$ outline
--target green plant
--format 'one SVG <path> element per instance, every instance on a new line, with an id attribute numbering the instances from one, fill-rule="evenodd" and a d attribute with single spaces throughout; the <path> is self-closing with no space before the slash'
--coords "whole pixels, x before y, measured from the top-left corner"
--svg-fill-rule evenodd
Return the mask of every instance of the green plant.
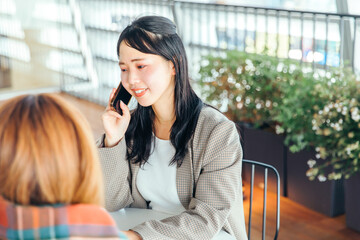
<path id="1" fill-rule="evenodd" d="M 297 62 L 279 59 L 269 56 L 233 51 L 229 51 L 224 54 L 216 56 L 210 55 L 203 57 L 200 72 L 200 83 L 203 95 L 206 101 L 222 110 L 228 117 L 236 122 L 246 122 L 258 127 L 269 125 L 275 127 L 276 133 L 286 135 L 285 144 L 289 146 L 290 151 L 297 152 L 306 148 L 312 148 L 316 150 L 316 158 L 308 161 L 309 169 L 306 175 L 311 179 L 317 178 L 322 181 L 349 177 L 360 170 L 360 83 L 349 69 L 337 68 L 327 70 L 308 71 Z"/>
<path id="2" fill-rule="evenodd" d="M 286 133 L 285 144 L 289 146 L 291 152 L 297 152 L 307 147 L 312 146 L 312 143 L 317 142 L 317 135 L 314 134 L 312 127 L 313 115 L 323 108 L 326 105 L 328 96 L 327 83 L 330 79 L 328 79 L 329 75 L 326 77 L 317 73 L 309 72 L 303 74 L 301 79 L 296 80 L 292 79 L 285 83 L 282 88 L 283 96 L 282 101 L 278 108 L 276 113 L 274 113 L 274 118 L 278 123 L 276 130 L 277 133 Z"/>
<path id="3" fill-rule="evenodd" d="M 274 125 L 272 115 L 272 111 L 278 107 L 282 97 L 282 92 L 281 88 L 284 82 L 301 77 L 301 72 L 299 66 L 294 62 L 287 60 L 280 61 L 274 57 L 264 55 L 252 54 L 236 51 L 227 51 L 224 55 L 216 56 L 210 55 L 203 57 L 200 72 L 201 77 L 200 82 L 203 94 L 207 102 L 223 110 L 228 117 L 236 122 L 240 121 L 250 123 L 257 127 L 265 125 Z"/>
<path id="4" fill-rule="evenodd" d="M 354 75 L 349 69 L 337 68 L 329 71 L 322 70 L 305 74 L 301 80 L 282 88 L 284 95 L 280 106 L 274 117 L 279 124 L 276 128 L 278 133 L 285 133 L 286 137 L 285 144 L 289 145 L 290 151 L 297 152 L 305 148 L 314 148 L 316 151 L 316 160 L 312 159 L 308 161 L 309 169 L 306 175 L 312 180 L 317 177 L 320 181 L 338 179 L 343 177 L 347 178 L 359 170 L 359 163 L 360 153 L 359 149 L 360 131 L 359 115 L 360 91 L 360 82 L 357 81 Z"/>
<path id="5" fill-rule="evenodd" d="M 308 162 L 310 168 L 306 175 L 311 179 L 318 177 L 319 180 L 348 178 L 355 173 L 360 171 L 360 83 L 350 71 L 345 69 L 342 69 L 334 74 L 329 84 L 328 102 L 325 106 L 313 115 L 312 126 L 312 130 L 317 137 L 317 141 L 313 143 L 316 147 L 318 161 L 312 160 Z M 325 161 L 320 159 L 326 159 Z"/>

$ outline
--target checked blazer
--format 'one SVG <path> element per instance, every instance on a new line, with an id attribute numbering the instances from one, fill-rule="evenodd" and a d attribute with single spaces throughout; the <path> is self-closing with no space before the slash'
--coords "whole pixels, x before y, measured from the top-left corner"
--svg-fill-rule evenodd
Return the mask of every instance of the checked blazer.
<path id="1" fill-rule="evenodd" d="M 131 229 L 137 232 L 145 239 L 194 239 L 198 240 L 210 239 L 222 229 L 240 240 L 247 240 L 246 235 L 241 185 L 242 150 L 237 130 L 235 124 L 218 111 L 208 106 L 204 106 L 200 114 L 193 137 L 189 142 L 188 151 L 181 166 L 177 168 L 176 177 L 177 193 L 182 204 L 186 210 L 180 214 L 161 220 L 150 220 Z M 116 211 L 125 207 L 147 208 L 147 204 L 137 189 L 136 184 L 136 178 L 139 168 L 138 164 L 129 163 L 126 159 L 126 143 L 124 138 L 115 146 L 111 148 L 102 147 L 104 136 L 98 141 L 99 151 L 105 184 L 105 206 L 108 211 Z"/>

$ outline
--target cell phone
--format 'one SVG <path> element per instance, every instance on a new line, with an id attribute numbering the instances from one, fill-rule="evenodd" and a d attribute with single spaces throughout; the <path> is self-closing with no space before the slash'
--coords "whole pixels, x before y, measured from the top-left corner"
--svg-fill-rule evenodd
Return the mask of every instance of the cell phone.
<path id="1" fill-rule="evenodd" d="M 120 102 L 121 100 L 124 104 L 128 105 L 132 97 L 132 96 L 123 86 L 121 82 L 120 83 L 111 101 L 110 106 L 117 112 L 121 115 L 123 114 L 122 110 L 120 106 Z"/>

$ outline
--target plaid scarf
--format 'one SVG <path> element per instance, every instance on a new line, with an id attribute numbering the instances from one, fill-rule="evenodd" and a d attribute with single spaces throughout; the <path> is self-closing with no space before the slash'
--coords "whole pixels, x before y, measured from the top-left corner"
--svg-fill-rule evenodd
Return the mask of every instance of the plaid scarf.
<path id="1" fill-rule="evenodd" d="M 125 235 L 118 230 L 114 221 L 106 211 L 98 206 L 87 204 L 62 205 L 30 206 L 17 205 L 6 200 L 0 196 L 0 239 L 77 239 L 128 239 Z"/>

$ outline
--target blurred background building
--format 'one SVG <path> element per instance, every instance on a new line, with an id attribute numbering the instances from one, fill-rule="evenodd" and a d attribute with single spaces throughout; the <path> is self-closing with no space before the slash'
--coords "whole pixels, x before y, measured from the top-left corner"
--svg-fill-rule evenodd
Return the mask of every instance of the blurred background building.
<path id="1" fill-rule="evenodd" d="M 212 51 L 220 52 L 229 49 L 237 49 L 248 52 L 263 52 L 266 48 L 268 54 L 280 57 L 297 59 L 314 68 L 324 68 L 349 63 L 357 73 L 360 67 L 358 50 L 359 40 L 358 34 L 359 28 L 356 14 L 360 13 L 360 7 L 355 0 L 274 0 L 183 1 L 163 0 L 152 1 L 98 0 L 0 0 L 0 65 L 1 69 L 0 88 L 0 99 L 21 91 L 39 90 L 56 91 L 60 90 L 105 105 L 111 88 L 116 87 L 120 79 L 120 73 L 117 66 L 116 43 L 119 33 L 134 18 L 148 14 L 159 14 L 174 20 L 187 49 L 191 68 L 192 78 L 196 80 L 200 57 Z"/>

